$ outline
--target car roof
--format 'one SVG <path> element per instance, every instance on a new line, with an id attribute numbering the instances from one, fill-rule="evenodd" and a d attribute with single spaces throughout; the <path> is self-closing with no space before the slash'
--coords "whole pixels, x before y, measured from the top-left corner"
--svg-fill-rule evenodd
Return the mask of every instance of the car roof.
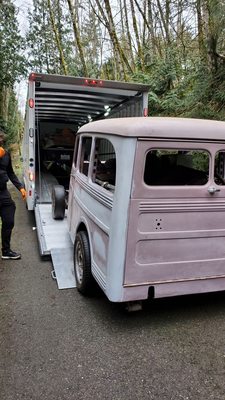
<path id="1" fill-rule="evenodd" d="M 213 140 L 225 141 L 225 122 L 221 121 L 197 119 L 185 118 L 159 117 L 131 117 L 123 118 L 106 119 L 88 123 L 79 129 L 78 133 L 97 134 L 107 134 L 127 137 L 142 138 L 150 138 L 187 139 L 210 141 Z"/>

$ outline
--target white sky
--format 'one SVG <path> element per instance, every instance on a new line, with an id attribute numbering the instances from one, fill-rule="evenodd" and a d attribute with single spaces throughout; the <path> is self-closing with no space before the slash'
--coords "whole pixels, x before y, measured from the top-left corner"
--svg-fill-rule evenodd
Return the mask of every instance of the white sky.
<path id="1" fill-rule="evenodd" d="M 19 12 L 17 17 L 18 19 L 21 32 L 21 34 L 24 34 L 26 31 L 28 27 L 28 23 L 27 14 L 28 10 L 31 9 L 33 2 L 32 0 L 13 0 L 14 5 L 18 8 Z"/>
<path id="2" fill-rule="evenodd" d="M 18 19 L 20 31 L 23 36 L 24 36 L 28 28 L 28 10 L 31 9 L 33 2 L 32 0 L 13 0 L 14 5 L 18 8 L 18 13 L 17 17 Z M 16 84 L 16 91 L 18 99 L 19 107 L 19 108 L 24 115 L 26 99 L 27 85 L 27 80 L 21 80 L 20 83 Z"/>

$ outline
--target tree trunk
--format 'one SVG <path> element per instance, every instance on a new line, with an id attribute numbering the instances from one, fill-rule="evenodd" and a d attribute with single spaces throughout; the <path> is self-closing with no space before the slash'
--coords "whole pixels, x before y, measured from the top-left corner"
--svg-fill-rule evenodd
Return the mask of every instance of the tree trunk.
<path id="1" fill-rule="evenodd" d="M 136 40 L 137 46 L 137 51 L 139 59 L 140 66 L 142 71 L 144 70 L 144 57 L 141 44 L 140 41 L 138 29 L 135 12 L 133 0 L 130 0 L 131 9 L 132 17 L 133 27 Z"/>
<path id="2" fill-rule="evenodd" d="M 164 13 L 161 4 L 160 0 L 157 0 L 157 3 L 159 10 L 161 21 L 164 31 L 166 39 L 167 44 L 170 45 L 171 41 L 170 34 L 169 24 L 170 2 L 169 0 L 166 0 L 166 10 L 164 15 Z"/>
<path id="3" fill-rule="evenodd" d="M 124 9 L 125 23 L 125 27 L 124 34 L 125 34 L 127 38 L 128 46 L 131 58 L 132 65 L 133 67 L 135 66 L 135 62 L 134 58 L 132 42 L 131 35 L 129 27 L 128 11 L 127 10 L 126 0 L 124 0 Z"/>
<path id="4" fill-rule="evenodd" d="M 206 32 L 207 44 L 208 60 L 211 71 L 216 72 L 218 68 L 218 54 L 217 49 L 219 36 L 220 32 L 223 32 L 223 16 L 221 20 L 221 16 L 220 1 L 218 0 L 206 0 L 205 13 Z"/>
<path id="5" fill-rule="evenodd" d="M 73 28 L 74 36 L 76 45 L 77 45 L 78 50 L 82 66 L 83 71 L 83 75 L 87 77 L 88 75 L 87 67 L 86 65 L 83 48 L 82 46 L 81 39 L 77 22 L 77 14 L 71 0 L 67 0 L 68 5 L 71 17 Z"/>
<path id="6" fill-rule="evenodd" d="M 48 1 L 48 5 L 50 16 L 51 23 L 54 35 L 55 35 L 56 44 L 59 52 L 60 58 L 60 64 L 63 71 L 66 76 L 68 74 L 68 70 L 66 62 L 64 56 L 62 46 L 60 40 L 59 35 L 55 22 L 55 20 L 53 12 L 51 5 L 51 1 L 49 0 Z"/>
<path id="7" fill-rule="evenodd" d="M 46 29 L 45 30 L 46 24 L 46 16 L 44 4 L 42 10 L 42 15 L 44 27 L 43 33 L 44 39 L 44 48 L 45 56 L 45 60 L 47 71 L 47 73 L 50 73 L 49 62 L 48 48 L 47 44 L 47 40 Z"/>
<path id="8" fill-rule="evenodd" d="M 198 33 L 198 44 L 200 57 L 202 60 L 203 61 L 207 61 L 207 54 L 204 37 L 204 28 L 203 30 L 204 23 L 202 13 L 202 0 L 197 0 L 196 5 L 197 15 Z"/>
<path id="9" fill-rule="evenodd" d="M 124 80 L 127 80 L 127 76 L 125 66 L 130 73 L 133 74 L 133 71 L 125 54 L 120 44 L 117 36 L 113 18 L 110 5 L 109 0 L 104 0 L 105 7 L 106 11 L 106 15 L 104 12 L 99 0 L 96 0 L 99 10 L 103 18 L 110 37 L 112 42 L 115 53 L 118 53 L 123 71 L 124 76 Z"/>

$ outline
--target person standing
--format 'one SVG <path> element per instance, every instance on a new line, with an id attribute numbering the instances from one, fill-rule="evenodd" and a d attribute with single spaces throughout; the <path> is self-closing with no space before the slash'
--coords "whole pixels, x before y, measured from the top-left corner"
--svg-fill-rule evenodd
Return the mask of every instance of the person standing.
<path id="1" fill-rule="evenodd" d="M 0 130 L 0 215 L 2 222 L 1 236 L 2 242 L 2 259 L 11 259 L 16 260 L 21 258 L 21 254 L 11 250 L 10 246 L 12 230 L 14 226 L 14 217 L 16 208 L 15 203 L 12 199 L 10 194 L 7 188 L 7 183 L 9 179 L 14 185 L 21 193 L 23 199 L 26 200 L 26 191 L 21 183 L 15 174 L 12 166 L 11 157 L 9 153 L 4 148 L 5 134 Z"/>

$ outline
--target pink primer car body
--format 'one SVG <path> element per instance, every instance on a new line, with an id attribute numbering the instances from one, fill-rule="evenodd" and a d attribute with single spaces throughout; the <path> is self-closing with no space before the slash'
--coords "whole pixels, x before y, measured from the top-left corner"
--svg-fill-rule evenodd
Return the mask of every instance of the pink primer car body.
<path id="1" fill-rule="evenodd" d="M 70 182 L 68 210 L 68 219 L 70 236 L 74 244 L 75 273 L 78 289 L 82 294 L 90 294 L 95 280 L 112 302 L 127 302 L 147 299 L 150 295 L 155 298 L 225 290 L 225 122 L 191 119 L 138 117 L 102 120 L 85 125 L 78 132 Z"/>

